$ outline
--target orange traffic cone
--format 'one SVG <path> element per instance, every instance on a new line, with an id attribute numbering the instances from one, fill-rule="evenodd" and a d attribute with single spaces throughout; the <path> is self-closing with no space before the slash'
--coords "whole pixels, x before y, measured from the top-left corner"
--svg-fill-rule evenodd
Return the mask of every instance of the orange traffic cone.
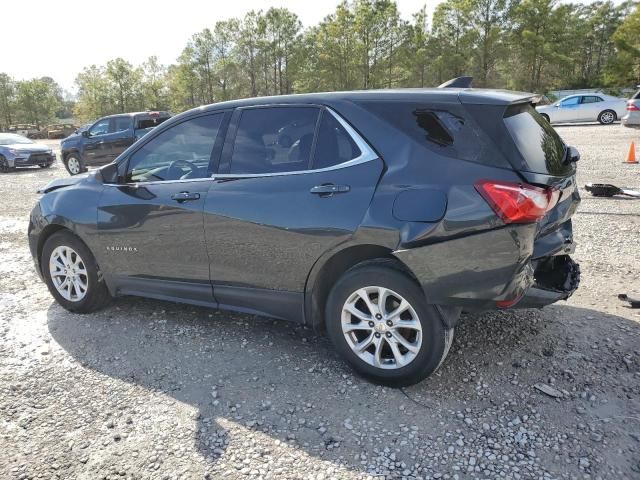
<path id="1" fill-rule="evenodd" d="M 636 164 L 640 163 L 636 160 L 635 149 L 635 143 L 632 141 L 630 145 L 627 153 L 625 162 L 623 163 L 632 164 Z"/>

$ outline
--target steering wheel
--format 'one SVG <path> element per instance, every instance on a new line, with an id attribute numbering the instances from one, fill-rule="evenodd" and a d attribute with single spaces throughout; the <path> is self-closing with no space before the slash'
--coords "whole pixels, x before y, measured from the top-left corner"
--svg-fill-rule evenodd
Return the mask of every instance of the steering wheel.
<path id="1" fill-rule="evenodd" d="M 198 167 L 191 162 L 183 159 L 179 159 L 171 162 L 168 167 L 167 171 L 167 175 L 168 179 L 173 179 L 173 172 L 174 170 L 179 172 L 179 176 L 175 179 L 181 178 L 186 175 L 190 174 L 197 171 Z M 190 171 L 186 174 L 179 168 L 180 166 L 186 166 Z"/>

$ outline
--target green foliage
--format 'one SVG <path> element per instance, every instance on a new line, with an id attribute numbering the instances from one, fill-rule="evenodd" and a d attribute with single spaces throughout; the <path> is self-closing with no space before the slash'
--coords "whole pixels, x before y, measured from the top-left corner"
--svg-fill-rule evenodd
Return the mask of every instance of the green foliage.
<path id="1" fill-rule="evenodd" d="M 455 76 L 472 75 L 475 86 L 547 92 L 554 88 L 631 87 L 640 82 L 640 9 L 633 0 L 617 6 L 610 1 L 571 4 L 560 0 L 446 0 L 438 5 L 430 20 L 425 7 L 414 14 L 409 21 L 402 19 L 395 0 L 343 0 L 329 16 L 304 31 L 296 14 L 285 8 L 251 11 L 240 19 L 221 20 L 193 35 L 174 64 L 165 67 L 153 56 L 137 67 L 118 57 L 103 66 L 87 66 L 76 78 L 78 93 L 74 111 L 79 120 L 87 121 L 107 114 L 146 109 L 168 109 L 178 112 L 204 104 L 244 97 L 318 91 L 435 86 Z M 43 122 L 54 114 L 63 115 L 69 111 L 70 103 L 62 100 L 59 87 L 49 78 L 18 82 L 0 73 L 0 127 L 19 121 Z"/>

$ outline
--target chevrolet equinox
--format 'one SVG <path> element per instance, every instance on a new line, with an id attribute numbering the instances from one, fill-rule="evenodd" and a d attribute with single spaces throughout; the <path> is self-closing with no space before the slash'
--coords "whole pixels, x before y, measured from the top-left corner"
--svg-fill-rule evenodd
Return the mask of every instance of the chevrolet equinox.
<path id="1" fill-rule="evenodd" d="M 326 331 L 339 354 L 360 374 L 377 383 L 400 386 L 416 383 L 434 372 L 447 356 L 461 312 L 544 306 L 570 296 L 579 284 L 579 267 L 569 256 L 574 248 L 571 219 L 580 201 L 575 179 L 578 151 L 564 144 L 553 128 L 535 111 L 533 94 L 465 88 L 441 88 L 310 94 L 237 100 L 196 108 L 167 120 L 101 169 L 49 183 L 31 214 L 28 236 L 35 265 L 54 298 L 70 312 L 89 313 L 104 307 L 113 296 L 132 295 L 263 315 L 302 323 Z"/>

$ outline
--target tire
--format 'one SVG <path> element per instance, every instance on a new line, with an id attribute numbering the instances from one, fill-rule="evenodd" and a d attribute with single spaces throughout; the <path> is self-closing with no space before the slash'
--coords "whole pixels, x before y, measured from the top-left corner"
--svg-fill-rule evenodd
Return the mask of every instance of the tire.
<path id="1" fill-rule="evenodd" d="M 8 165 L 6 158 L 4 156 L 0 155 L 0 173 L 6 173 L 10 172 L 11 169 Z"/>
<path id="2" fill-rule="evenodd" d="M 614 123 L 617 119 L 617 115 L 614 111 L 610 110 L 605 110 L 599 114 L 598 117 L 598 122 L 604 125 L 609 125 Z"/>
<path id="3" fill-rule="evenodd" d="M 543 113 L 541 115 L 546 122 L 549 123 L 550 123 L 550 119 L 548 115 Z"/>
<path id="4" fill-rule="evenodd" d="M 41 271 L 51 294 L 62 307 L 71 312 L 78 313 L 89 313 L 97 311 L 105 307 L 110 302 L 111 297 L 98 266 L 91 252 L 81 240 L 67 231 L 59 231 L 50 236 L 46 241 L 43 248 L 41 260 Z M 65 268 L 74 269 L 80 272 L 84 270 L 85 274 L 79 274 L 79 283 L 72 282 L 70 288 L 58 287 L 53 283 L 61 285 L 70 277 L 62 273 L 63 268 L 68 272 Z M 70 262 L 65 266 L 63 260 L 57 260 L 65 257 L 60 257 L 61 252 Z M 51 269 L 57 262 L 61 266 L 52 273 Z M 86 286 L 83 295 L 81 287 L 75 286 L 82 284 Z"/>
<path id="5" fill-rule="evenodd" d="M 453 339 L 454 329 L 446 329 L 439 313 L 435 306 L 427 304 L 424 294 L 416 282 L 391 262 L 367 262 L 346 272 L 336 283 L 327 300 L 325 321 L 328 335 L 337 351 L 356 372 L 373 383 L 394 387 L 408 386 L 420 382 L 438 369 L 447 355 Z M 381 314 L 368 321 L 362 320 L 371 316 L 363 295 L 368 295 L 375 312 Z M 402 298 L 410 305 L 398 316 L 388 315 L 398 307 Z M 382 311 L 376 310 L 379 296 L 381 291 L 388 298 Z M 373 342 L 361 354 L 355 353 L 357 343 L 360 348 L 369 341 Z M 398 327 L 398 321 L 402 321 L 404 325 L 413 325 L 409 328 Z M 400 335 L 405 339 L 405 344 L 395 340 Z M 358 316 L 352 314 L 354 306 L 358 311 Z M 380 361 L 376 361 L 376 354 L 379 350 Z M 347 334 L 343 329 L 343 324 L 347 324 Z M 404 345 L 412 346 L 413 353 Z M 392 342 L 396 344 L 394 353 Z"/>
<path id="6" fill-rule="evenodd" d="M 71 176 L 75 175 L 88 171 L 80 155 L 76 153 L 71 153 L 64 161 L 65 167 Z"/>

